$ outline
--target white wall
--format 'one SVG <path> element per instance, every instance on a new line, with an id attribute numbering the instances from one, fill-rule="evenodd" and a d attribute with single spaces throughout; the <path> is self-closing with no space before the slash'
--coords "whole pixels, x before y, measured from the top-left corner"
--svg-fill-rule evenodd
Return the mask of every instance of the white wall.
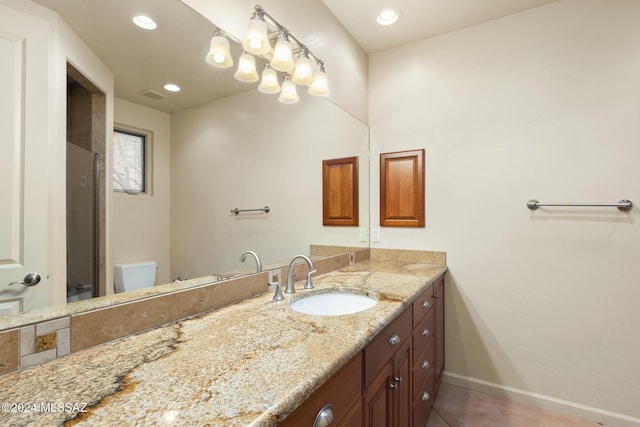
<path id="1" fill-rule="evenodd" d="M 372 227 L 379 223 L 378 153 L 417 148 L 426 148 L 426 227 L 421 229 L 382 229 L 381 247 L 445 250 L 450 271 L 446 320 L 446 380 L 584 414 L 597 421 L 615 421 L 615 425 L 640 425 L 640 342 L 638 338 L 640 291 L 640 207 L 624 214 L 614 209 L 541 209 L 533 213 L 524 206 L 531 197 L 544 202 L 614 202 L 626 197 L 640 205 L 640 144 L 640 53 L 640 1 L 565 0 L 411 45 L 373 55 L 370 59 L 370 111 L 372 168 L 371 203 Z"/>
<path id="2" fill-rule="evenodd" d="M 170 165 L 171 138 L 169 114 L 148 108 L 116 98 L 114 102 L 114 117 L 116 125 L 122 125 L 152 132 L 152 139 L 150 147 L 150 193 L 143 195 L 131 195 L 124 193 L 113 193 L 112 198 L 113 207 L 111 220 L 112 234 L 111 252 L 114 264 L 151 260 L 155 260 L 157 264 L 156 284 L 168 283 L 172 279 L 170 271 Z"/>
<path id="3" fill-rule="evenodd" d="M 251 90 L 209 104 L 173 113 L 171 119 L 171 231 L 172 273 L 188 278 L 243 268 L 253 268 L 253 263 L 241 264 L 238 257 L 246 250 L 254 250 L 261 256 L 264 264 L 291 259 L 296 255 L 309 253 L 309 243 L 355 246 L 368 244 L 358 242 L 358 227 L 322 227 L 322 160 L 352 156 L 360 157 L 360 207 L 360 220 L 363 226 L 368 226 L 368 127 L 327 100 L 306 95 L 295 105 L 281 105 L 275 96 Z M 235 216 L 230 209 L 257 209 L 267 205 L 272 209 L 268 215 L 245 213 Z"/>

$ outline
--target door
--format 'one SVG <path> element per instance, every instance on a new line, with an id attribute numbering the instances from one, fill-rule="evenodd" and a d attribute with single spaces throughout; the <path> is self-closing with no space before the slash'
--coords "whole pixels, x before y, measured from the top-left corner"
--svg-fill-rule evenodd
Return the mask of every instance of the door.
<path id="1" fill-rule="evenodd" d="M 48 111 L 49 97 L 48 80 L 49 58 L 48 40 L 49 26 L 47 21 L 0 5 L 0 270 L 0 315 L 30 310 L 48 305 L 47 278 L 47 185 Z"/>

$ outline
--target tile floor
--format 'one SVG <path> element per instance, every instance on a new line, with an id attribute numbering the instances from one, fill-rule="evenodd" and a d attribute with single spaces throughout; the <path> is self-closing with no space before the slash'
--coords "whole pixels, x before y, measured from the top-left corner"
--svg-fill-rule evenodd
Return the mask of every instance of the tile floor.
<path id="1" fill-rule="evenodd" d="M 591 422 L 527 405 L 522 403 L 500 398 L 448 384 L 442 383 L 426 427 L 602 427 L 601 423 Z"/>

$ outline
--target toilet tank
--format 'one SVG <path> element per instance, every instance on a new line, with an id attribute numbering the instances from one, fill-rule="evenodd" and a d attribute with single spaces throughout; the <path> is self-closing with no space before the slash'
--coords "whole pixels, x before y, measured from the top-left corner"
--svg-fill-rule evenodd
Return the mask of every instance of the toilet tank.
<path id="1" fill-rule="evenodd" d="M 155 282 L 156 268 L 156 261 L 144 261 L 142 262 L 115 264 L 114 267 L 114 280 L 115 290 L 117 293 L 140 289 L 147 287 L 153 286 Z"/>

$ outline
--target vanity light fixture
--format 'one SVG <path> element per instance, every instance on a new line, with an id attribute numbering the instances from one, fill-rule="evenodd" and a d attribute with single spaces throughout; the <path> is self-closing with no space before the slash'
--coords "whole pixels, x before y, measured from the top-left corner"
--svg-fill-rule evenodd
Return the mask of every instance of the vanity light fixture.
<path id="1" fill-rule="evenodd" d="M 247 33 L 242 42 L 243 51 L 238 61 L 238 68 L 234 75 L 236 79 L 243 82 L 252 83 L 260 80 L 256 68 L 255 56 L 262 58 L 266 63 L 258 90 L 264 93 L 270 94 L 281 93 L 278 101 L 288 104 L 299 102 L 296 85 L 304 85 L 309 86 L 308 93 L 315 96 L 327 96 L 329 93 L 327 77 L 323 62 L 284 27 L 279 23 L 260 6 L 256 5 L 250 20 Z M 206 57 L 206 61 L 214 66 L 222 68 L 230 67 L 233 63 L 229 51 L 229 39 L 239 41 L 219 28 L 211 41 L 209 52 Z M 285 73 L 281 87 L 278 81 L 278 72 Z M 271 43 L 277 40 L 273 48 Z"/>
<path id="2" fill-rule="evenodd" d="M 381 11 L 378 16 L 377 19 L 378 24 L 385 26 L 391 25 L 395 23 L 399 18 L 399 14 L 395 9 L 388 8 Z"/>
<path id="3" fill-rule="evenodd" d="M 264 9 L 256 7 L 248 26 L 248 32 L 242 44 L 245 51 L 257 55 L 266 55 L 271 49 L 269 38 L 267 25 L 264 19 Z"/>
<path id="4" fill-rule="evenodd" d="M 328 83 L 325 70 L 324 69 L 324 65 L 321 60 L 318 64 L 318 67 L 313 76 L 313 80 L 308 92 L 312 95 L 317 96 L 327 96 L 329 93 Z"/>
<path id="5" fill-rule="evenodd" d="M 284 81 L 282 85 L 282 90 L 280 95 L 278 99 L 280 103 L 287 104 L 293 104 L 299 102 L 299 97 L 297 93 L 296 84 L 291 80 L 291 76 L 287 74 Z"/>
<path id="6" fill-rule="evenodd" d="M 228 68 L 232 66 L 234 62 L 230 52 L 230 46 L 229 41 L 222 31 L 216 30 L 210 42 L 210 50 L 205 58 L 206 62 L 215 67 L 220 68 Z"/>
<path id="7" fill-rule="evenodd" d="M 295 63 L 293 59 L 293 53 L 289 39 L 289 34 L 285 29 L 281 34 L 279 39 L 275 45 L 273 57 L 271 61 L 271 67 L 275 70 L 287 73 L 293 71 L 295 67 Z"/>
<path id="8" fill-rule="evenodd" d="M 138 16 L 134 16 L 132 20 L 136 26 L 146 30 L 153 30 L 157 28 L 157 23 L 151 18 L 147 16 L 143 15 L 136 15 Z"/>
<path id="9" fill-rule="evenodd" d="M 259 92 L 265 93 L 272 94 L 280 92 L 281 88 L 278 80 L 278 76 L 276 71 L 271 68 L 269 64 L 266 64 L 264 69 L 262 73 L 262 77 L 261 82 L 258 88 Z"/>
<path id="10" fill-rule="evenodd" d="M 303 46 L 295 64 L 295 70 L 292 79 L 293 82 L 300 85 L 311 85 L 313 78 L 313 74 L 312 69 L 311 62 L 308 56 L 308 49 L 304 46 Z"/>
<path id="11" fill-rule="evenodd" d="M 258 81 L 259 77 L 256 68 L 255 57 L 249 53 L 244 50 L 239 59 L 238 63 L 238 67 L 234 77 L 238 80 L 243 82 L 250 83 Z"/>

